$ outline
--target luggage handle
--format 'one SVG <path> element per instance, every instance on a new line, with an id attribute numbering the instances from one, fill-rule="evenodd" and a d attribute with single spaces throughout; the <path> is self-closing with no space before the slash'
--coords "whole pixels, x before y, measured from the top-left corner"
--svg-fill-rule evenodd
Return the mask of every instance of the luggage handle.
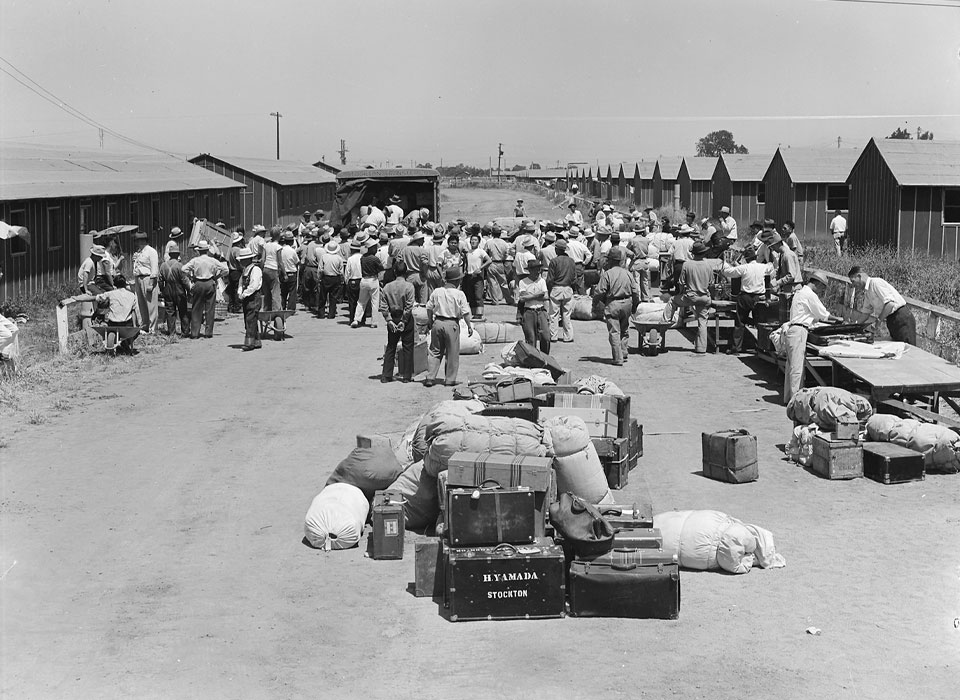
<path id="1" fill-rule="evenodd" d="M 637 564 L 632 562 L 626 563 L 615 562 L 611 564 L 611 569 L 619 571 L 629 571 L 637 568 Z"/>
<path id="2" fill-rule="evenodd" d="M 503 488 L 501 484 L 497 480 L 490 478 L 483 480 L 471 494 L 471 500 L 478 500 L 482 490 L 494 490 Z M 487 486 L 488 482 L 493 484 L 496 486 Z"/>
<path id="3" fill-rule="evenodd" d="M 508 543 L 501 543 L 493 548 L 493 552 L 497 552 L 504 553 L 508 556 L 517 556 L 520 554 L 519 550 L 515 545 Z"/>

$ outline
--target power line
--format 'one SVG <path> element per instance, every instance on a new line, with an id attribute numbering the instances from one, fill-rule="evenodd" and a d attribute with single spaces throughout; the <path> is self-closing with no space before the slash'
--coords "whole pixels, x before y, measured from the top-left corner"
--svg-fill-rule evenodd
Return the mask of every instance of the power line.
<path id="1" fill-rule="evenodd" d="M 956 3 L 919 1 L 913 2 L 906 0 L 826 0 L 832 2 L 837 2 L 863 4 L 927 7 L 936 7 L 956 9 L 960 9 L 960 5 Z"/>
<path id="2" fill-rule="evenodd" d="M 19 76 L 0 65 L 0 71 L 12 78 L 21 85 L 57 107 L 71 116 L 116 138 L 132 145 L 162 153 L 174 158 L 180 158 L 174 154 L 126 136 L 110 128 L 76 109 L 32 79 L 7 59 L 0 57 L 1 61 L 15 71 Z"/>

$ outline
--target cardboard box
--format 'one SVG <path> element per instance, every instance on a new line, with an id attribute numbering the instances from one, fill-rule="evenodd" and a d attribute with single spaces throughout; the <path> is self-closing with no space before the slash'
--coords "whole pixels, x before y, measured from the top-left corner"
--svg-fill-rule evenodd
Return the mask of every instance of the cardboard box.
<path id="1" fill-rule="evenodd" d="M 551 418 L 559 416 L 576 416 L 582 419 L 586 425 L 589 437 L 618 437 L 618 421 L 615 413 L 603 408 L 562 408 L 540 407 L 538 411 L 538 422 L 543 423 Z"/>

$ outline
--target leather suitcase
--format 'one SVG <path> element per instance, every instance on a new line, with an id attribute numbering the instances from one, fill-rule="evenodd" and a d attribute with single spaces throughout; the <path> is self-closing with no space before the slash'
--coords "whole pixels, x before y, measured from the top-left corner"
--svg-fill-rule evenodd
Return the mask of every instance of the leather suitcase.
<path id="1" fill-rule="evenodd" d="M 629 438 L 612 438 L 608 437 L 600 438 L 591 438 L 598 455 L 602 460 L 608 458 L 616 461 L 629 459 Z"/>
<path id="2" fill-rule="evenodd" d="M 867 442 L 862 444 L 863 476 L 883 484 L 896 484 L 924 480 L 925 476 L 924 458 L 922 453 L 889 442 Z"/>
<path id="3" fill-rule="evenodd" d="M 498 404 L 489 405 L 481 411 L 479 415 L 516 418 L 536 422 L 537 414 L 537 408 L 530 402 L 518 402 L 514 403 Z"/>
<path id="4" fill-rule="evenodd" d="M 702 463 L 703 475 L 709 478 L 730 483 L 744 483 L 755 481 L 759 476 L 758 471 L 757 438 L 741 428 L 710 433 L 702 433 Z"/>
<path id="5" fill-rule="evenodd" d="M 611 617 L 653 619 L 678 619 L 680 606 L 680 572 L 677 563 L 636 564 L 632 563 L 600 563 L 576 560 L 571 563 L 569 577 L 570 603 L 570 615 L 582 617 Z"/>
<path id="6" fill-rule="evenodd" d="M 445 534 L 454 547 L 481 546 L 491 546 L 503 543 L 526 544 L 534 542 L 536 537 L 536 502 L 535 493 L 530 487 L 496 488 L 469 488 L 465 489 L 448 487 L 447 505 L 445 513 Z"/>
<path id="7" fill-rule="evenodd" d="M 441 542 L 439 538 L 433 537 L 416 541 L 414 545 L 415 549 L 415 570 L 414 593 L 415 597 L 432 597 L 436 599 L 442 598 L 444 589 L 443 560 Z"/>
<path id="8" fill-rule="evenodd" d="M 535 525 L 535 537 L 540 538 L 546 534 L 549 506 L 556 498 L 556 485 L 553 470 L 553 459 L 529 455 L 517 456 L 486 452 L 481 453 L 457 452 L 449 459 L 447 472 L 440 472 L 444 486 L 448 483 L 450 487 L 476 487 L 481 485 L 506 487 L 525 486 L 534 490 L 536 518 Z"/>
<path id="9" fill-rule="evenodd" d="M 628 457 L 624 457 L 623 459 L 616 461 L 610 458 L 601 458 L 601 464 L 604 470 L 608 486 L 611 490 L 618 490 L 622 489 L 628 485 L 630 468 Z"/>
<path id="10" fill-rule="evenodd" d="M 616 529 L 653 528 L 653 512 L 652 505 L 648 503 L 634 503 L 630 508 L 614 505 L 603 505 L 597 507 L 605 519 Z"/>
<path id="11" fill-rule="evenodd" d="M 565 562 L 563 552 L 559 546 L 541 544 L 517 546 L 503 544 L 490 548 L 450 548 L 446 550 L 445 573 L 445 604 L 451 621 L 528 619 L 563 617 L 565 613 Z"/>
<path id="12" fill-rule="evenodd" d="M 613 549 L 650 549 L 657 550 L 662 549 L 663 545 L 662 536 L 660 530 L 655 528 L 625 528 L 617 530 L 614 536 Z"/>
<path id="13" fill-rule="evenodd" d="M 576 561 L 589 561 L 594 563 L 626 566 L 632 564 L 640 566 L 663 564 L 678 564 L 677 554 L 667 554 L 661 549 L 638 549 L 616 548 L 605 553 L 592 557 L 576 557 Z"/>

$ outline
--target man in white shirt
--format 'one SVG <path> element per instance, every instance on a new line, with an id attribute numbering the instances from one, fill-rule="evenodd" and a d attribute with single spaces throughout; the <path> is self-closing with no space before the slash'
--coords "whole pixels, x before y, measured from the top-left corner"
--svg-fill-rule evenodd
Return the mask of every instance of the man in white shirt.
<path id="1" fill-rule="evenodd" d="M 462 287 L 466 296 L 475 320 L 482 320 L 484 313 L 484 300 L 486 271 L 491 263 L 491 258 L 480 245 L 481 238 L 479 233 L 472 233 L 469 238 L 470 250 L 464 254 L 466 268 L 466 272 Z"/>
<path id="2" fill-rule="evenodd" d="M 239 284 L 238 293 L 243 311 L 245 334 L 243 350 L 248 351 L 262 347 L 259 331 L 259 312 L 262 300 L 261 299 L 262 272 L 257 264 L 253 252 L 248 248 L 241 248 L 236 254 L 236 259 L 243 267 Z"/>
<path id="3" fill-rule="evenodd" d="M 263 311 L 281 310 L 279 263 L 280 237 L 282 233 L 281 227 L 276 225 L 271 228 L 270 235 L 270 240 L 265 242 L 262 247 L 262 273 Z"/>
<path id="4" fill-rule="evenodd" d="M 774 273 L 773 265 L 757 261 L 756 252 L 751 248 L 747 248 L 744 252 L 744 263 L 736 266 L 724 265 L 721 271 L 726 278 L 741 278 L 741 289 L 737 299 L 736 317 L 731 346 L 728 350 L 728 354 L 739 354 L 743 352 L 743 343 L 745 324 L 750 321 L 757 303 L 765 295 L 765 285 L 766 275 Z"/>
<path id="5" fill-rule="evenodd" d="M 805 369 L 805 352 L 808 334 L 811 327 L 825 321 L 840 320 L 830 314 L 820 299 L 828 287 L 828 280 L 823 273 L 816 271 L 810 275 L 807 284 L 794 294 L 790 309 L 790 319 L 786 334 L 786 361 L 783 398 L 785 404 L 789 403 L 794 394 L 802 388 Z"/>
<path id="6" fill-rule="evenodd" d="M 446 357 L 444 386 L 456 386 L 459 366 L 460 330 L 460 318 L 464 321 L 468 329 L 468 335 L 472 336 L 474 331 L 469 304 L 463 292 L 458 288 L 463 276 L 462 268 L 451 268 L 444 273 L 444 285 L 433 290 L 426 304 L 427 316 L 427 325 L 430 332 L 430 340 L 427 375 L 424 381 L 424 387 L 432 387 L 436 381 L 441 361 Z"/>
<path id="7" fill-rule="evenodd" d="M 582 241 L 579 227 L 571 227 L 570 234 L 567 244 L 567 255 L 574 261 L 576 270 L 576 279 L 574 285 L 574 292 L 581 295 L 585 293 L 584 269 L 590 263 L 592 256 L 589 247 Z"/>
<path id="8" fill-rule="evenodd" d="M 849 270 L 848 277 L 852 285 L 863 292 L 863 310 L 870 315 L 871 322 L 876 326 L 882 321 L 886 323 L 891 339 L 916 346 L 916 320 L 902 296 L 891 284 L 879 277 L 871 277 L 859 266 L 854 266 Z"/>
<path id="9" fill-rule="evenodd" d="M 386 216 L 372 201 L 369 205 L 368 212 L 363 221 L 363 225 L 370 225 L 374 226 L 378 229 L 386 225 Z"/>
<path id="10" fill-rule="evenodd" d="M 728 206 L 723 206 L 720 208 L 719 219 L 720 229 L 724 237 L 732 241 L 736 241 L 738 237 L 737 224 L 736 220 L 732 217 Z"/>
<path id="11" fill-rule="evenodd" d="M 546 354 L 550 353 L 551 337 L 550 324 L 546 309 L 548 294 L 546 279 L 541 275 L 541 261 L 534 256 L 526 262 L 527 274 L 519 278 L 517 283 L 518 293 L 518 305 L 522 305 L 521 324 L 526 342 L 536 347 L 539 343 L 539 349 Z"/>
<path id="12" fill-rule="evenodd" d="M 255 224 L 251 231 L 251 237 L 247 243 L 247 246 L 252 253 L 254 262 L 259 265 L 262 271 L 263 265 L 263 248 L 265 241 L 263 235 L 267 230 L 262 224 Z"/>
<path id="13" fill-rule="evenodd" d="M 829 228 L 831 234 L 834 240 L 835 247 L 838 257 L 841 257 L 846 247 L 847 231 L 847 221 L 842 215 L 840 210 L 836 208 L 834 217 L 831 221 Z"/>
<path id="14" fill-rule="evenodd" d="M 575 201 L 568 204 L 569 213 L 565 216 L 565 220 L 569 226 L 574 226 L 583 227 L 583 217 L 582 212 L 580 212 Z"/>
<path id="15" fill-rule="evenodd" d="M 148 237 L 146 233 L 139 232 L 134 236 L 137 249 L 133 257 L 133 271 L 135 279 L 135 292 L 139 307 L 141 326 L 141 332 L 150 333 L 156 329 L 158 317 L 159 291 L 158 287 L 159 267 L 159 256 L 157 251 L 147 243 Z"/>
<path id="16" fill-rule="evenodd" d="M 390 197 L 388 206 L 386 208 L 386 225 L 398 225 L 402 220 L 404 215 L 404 211 L 399 205 L 401 201 L 400 197 L 395 194 Z"/>

